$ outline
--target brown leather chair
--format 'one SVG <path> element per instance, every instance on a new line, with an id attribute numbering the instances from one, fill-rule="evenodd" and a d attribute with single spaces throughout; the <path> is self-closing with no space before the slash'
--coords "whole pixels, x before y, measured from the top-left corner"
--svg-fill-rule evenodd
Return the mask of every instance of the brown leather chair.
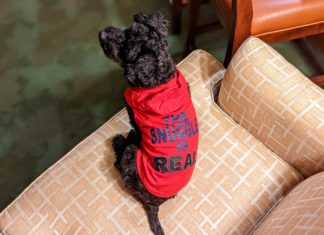
<path id="1" fill-rule="evenodd" d="M 324 0 L 304 0 L 306 1 L 293 0 L 287 1 L 273 0 L 274 1 L 264 0 L 209 0 L 214 5 L 220 21 L 223 26 L 229 33 L 229 40 L 224 65 L 227 66 L 233 55 L 244 40 L 251 36 L 255 36 L 263 40 L 268 43 L 272 43 L 296 39 L 312 35 L 320 34 L 324 32 Z M 186 50 L 188 53 L 191 48 L 195 48 L 195 37 L 199 31 L 198 23 L 199 8 L 201 0 L 189 0 L 189 26 Z M 324 86 L 324 81 L 323 77 L 317 77 L 315 81 L 319 85 Z M 322 70 L 318 72 L 322 75 Z"/>
<path id="2" fill-rule="evenodd" d="M 317 34 L 324 32 L 324 4 L 323 0 L 308 0 L 304 1 L 296 0 L 284 1 L 274 0 L 272 1 L 266 0 L 210 0 L 215 7 L 220 20 L 225 29 L 229 31 L 230 35 L 225 62 L 225 65 L 228 65 L 229 61 L 238 48 L 242 43 L 246 39 L 250 36 L 256 36 L 266 42 L 271 43 L 290 40 Z"/>

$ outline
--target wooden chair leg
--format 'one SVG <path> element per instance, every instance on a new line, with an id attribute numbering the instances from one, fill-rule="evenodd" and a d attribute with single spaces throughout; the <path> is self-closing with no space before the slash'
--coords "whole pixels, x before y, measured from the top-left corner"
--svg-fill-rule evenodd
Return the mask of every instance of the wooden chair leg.
<path id="1" fill-rule="evenodd" d="M 182 11 L 182 0 L 172 0 L 171 9 L 171 29 L 173 34 L 179 34 L 181 33 L 181 29 Z"/>
<path id="2" fill-rule="evenodd" d="M 185 55 L 189 54 L 192 50 L 196 49 L 195 40 L 198 25 L 199 13 L 200 8 L 201 0 L 190 0 L 188 4 L 189 20 L 188 26 L 189 26 L 188 30 L 187 39 L 185 50 Z"/>
<path id="3" fill-rule="evenodd" d="M 232 13 L 231 24 L 230 35 L 228 43 L 226 55 L 224 63 L 224 66 L 226 69 L 230 61 L 236 51 L 239 47 L 250 35 L 253 14 L 252 5 L 252 0 L 232 0 Z"/>

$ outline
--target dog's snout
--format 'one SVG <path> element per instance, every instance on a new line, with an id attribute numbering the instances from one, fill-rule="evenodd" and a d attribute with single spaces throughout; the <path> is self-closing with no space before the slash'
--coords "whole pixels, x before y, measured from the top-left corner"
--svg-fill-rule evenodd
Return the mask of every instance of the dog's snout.
<path id="1" fill-rule="evenodd" d="M 100 31 L 99 36 L 100 40 L 105 41 L 108 35 L 107 31 L 106 33 L 105 30 L 101 30 L 103 31 Z"/>

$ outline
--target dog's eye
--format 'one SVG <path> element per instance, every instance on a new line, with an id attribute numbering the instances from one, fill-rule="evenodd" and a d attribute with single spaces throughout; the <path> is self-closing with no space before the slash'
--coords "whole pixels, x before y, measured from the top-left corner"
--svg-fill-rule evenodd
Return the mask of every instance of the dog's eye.
<path id="1" fill-rule="evenodd" d="M 124 39 L 123 41 L 123 38 L 120 37 L 116 39 L 116 42 L 119 44 L 123 43 Z"/>

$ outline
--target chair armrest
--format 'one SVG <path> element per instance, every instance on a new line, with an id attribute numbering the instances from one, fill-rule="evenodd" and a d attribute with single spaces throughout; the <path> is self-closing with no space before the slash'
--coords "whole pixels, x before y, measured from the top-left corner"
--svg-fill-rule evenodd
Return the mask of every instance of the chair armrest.
<path id="1" fill-rule="evenodd" d="M 257 138 L 278 155 L 297 169 L 305 176 L 309 176 L 324 170 L 324 94 L 322 89 L 314 84 L 272 48 L 260 40 L 252 37 L 246 40 L 235 55 L 230 63 L 223 80 L 218 99 L 220 107 L 237 122 Z"/>
<path id="2" fill-rule="evenodd" d="M 323 234 L 324 228 L 324 208 L 323 204 L 324 192 L 324 172 L 321 172 L 307 179 L 298 185 L 273 208 L 252 234 L 253 235 L 292 234 Z"/>

